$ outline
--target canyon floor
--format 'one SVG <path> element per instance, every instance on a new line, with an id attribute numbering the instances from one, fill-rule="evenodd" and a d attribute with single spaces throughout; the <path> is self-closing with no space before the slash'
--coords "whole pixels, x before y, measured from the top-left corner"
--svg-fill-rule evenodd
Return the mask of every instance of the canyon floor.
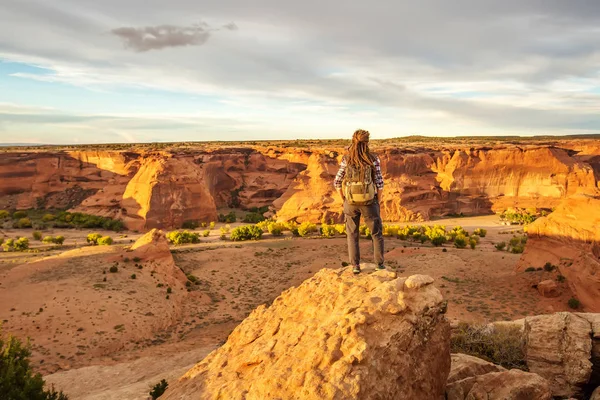
<path id="1" fill-rule="evenodd" d="M 84 243 L 89 230 L 55 230 L 43 233 L 66 236 L 65 246 L 57 248 L 30 240 L 35 253 L 0 253 L 0 317 L 4 331 L 31 338 L 34 365 L 48 381 L 70 394 L 72 399 L 145 399 L 151 385 L 162 379 L 175 379 L 227 339 L 228 333 L 258 305 L 270 302 L 286 289 L 299 284 L 323 268 L 340 268 L 347 258 L 345 238 L 293 238 L 289 236 L 274 238 L 267 234 L 260 241 L 239 243 L 219 240 L 219 224 L 208 237 L 198 244 L 170 248 L 175 264 L 187 274 L 197 278 L 195 283 L 179 286 L 166 284 L 151 260 L 127 261 L 127 247 L 142 235 L 137 233 L 113 234 L 114 246 L 92 247 Z M 502 226 L 496 215 L 431 221 L 449 227 L 459 225 L 470 231 L 484 227 L 489 233 L 475 249 L 457 249 L 448 245 L 438 247 L 386 237 L 386 265 L 400 275 L 426 274 L 434 277 L 448 304 L 448 318 L 455 321 L 483 322 L 518 319 L 525 316 L 568 310 L 567 302 L 571 295 L 566 283 L 560 283 L 562 295 L 555 298 L 543 298 L 532 285 L 547 278 L 556 279 L 556 272 L 541 271 L 514 273 L 520 255 L 496 250 L 493 245 L 522 232 L 520 226 Z M 361 238 L 362 259 L 367 264 L 364 273 L 369 273 L 372 253 L 369 240 Z M 0 234 L 8 237 L 31 236 L 31 230 L 3 230 Z M 120 266 L 117 273 L 106 272 L 114 265 Z"/>

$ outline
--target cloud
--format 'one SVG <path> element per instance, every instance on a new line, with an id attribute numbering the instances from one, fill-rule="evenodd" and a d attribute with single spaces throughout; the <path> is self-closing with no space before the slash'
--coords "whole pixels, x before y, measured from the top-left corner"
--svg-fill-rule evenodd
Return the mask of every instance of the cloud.
<path id="1" fill-rule="evenodd" d="M 143 52 L 151 50 L 158 50 L 170 47 L 195 46 L 199 46 L 205 44 L 208 40 L 212 32 L 220 29 L 212 28 L 205 23 L 201 23 L 196 25 L 185 27 L 170 25 L 149 26 L 141 28 L 127 27 L 116 28 L 110 32 L 121 38 L 126 48 L 139 52 Z M 223 29 L 234 31 L 239 29 L 234 22 L 223 25 Z"/>

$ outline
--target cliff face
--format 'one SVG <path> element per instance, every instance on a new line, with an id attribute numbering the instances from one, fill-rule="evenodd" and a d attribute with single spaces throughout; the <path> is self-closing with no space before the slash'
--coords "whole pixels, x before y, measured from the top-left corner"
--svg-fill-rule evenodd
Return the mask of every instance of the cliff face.
<path id="1" fill-rule="evenodd" d="M 180 226 L 184 220 L 215 220 L 218 208 L 229 207 L 249 208 L 271 206 L 279 219 L 317 222 L 323 219 L 339 220 L 343 218 L 341 201 L 333 189 L 332 181 L 344 151 L 342 147 L 300 149 L 271 146 L 200 148 L 196 150 L 151 152 L 142 151 L 4 152 L 0 161 L 0 208 L 16 209 L 39 208 L 70 208 L 78 211 L 124 219 L 130 229 L 168 228 Z M 381 158 L 386 187 L 381 197 L 382 215 L 385 220 L 396 221 L 418 220 L 455 213 L 477 214 L 503 210 L 509 207 L 555 207 L 565 198 L 580 190 L 598 188 L 600 176 L 600 146 L 593 141 L 582 143 L 565 142 L 560 146 L 500 146 L 488 148 L 471 148 L 435 146 L 428 148 L 401 148 L 383 147 L 374 149 Z"/>
<path id="2" fill-rule="evenodd" d="M 537 220 L 528 227 L 529 240 L 524 253 L 517 267 L 517 271 L 522 271 L 532 265 L 536 267 L 541 266 L 546 262 L 550 262 L 558 267 L 559 271 L 565 278 L 576 298 L 580 300 L 583 306 L 591 312 L 600 312 L 600 190 L 593 190 L 577 194 L 564 199 L 554 212 L 548 216 Z"/>

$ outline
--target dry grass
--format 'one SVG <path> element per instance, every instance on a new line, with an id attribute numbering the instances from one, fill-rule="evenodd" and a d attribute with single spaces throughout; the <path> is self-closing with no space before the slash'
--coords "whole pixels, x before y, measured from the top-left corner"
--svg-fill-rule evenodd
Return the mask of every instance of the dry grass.
<path id="1" fill-rule="evenodd" d="M 505 326 L 473 325 L 461 322 L 453 332 L 451 340 L 451 352 L 468 354 L 502 366 L 508 369 L 516 368 L 527 371 L 524 349 L 524 339 L 520 328 L 515 326 Z"/>

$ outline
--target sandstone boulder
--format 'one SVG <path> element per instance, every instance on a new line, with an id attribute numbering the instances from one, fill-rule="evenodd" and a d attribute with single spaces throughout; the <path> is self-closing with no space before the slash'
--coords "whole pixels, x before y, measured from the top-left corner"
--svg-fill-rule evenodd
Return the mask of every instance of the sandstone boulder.
<path id="1" fill-rule="evenodd" d="M 575 314 L 563 312 L 553 314 L 529 317 L 525 321 L 526 357 L 527 366 L 531 372 L 538 374 L 550 382 L 553 395 L 567 397 L 580 397 L 591 376 L 592 370 L 592 365 L 590 361 L 592 346 L 591 339 L 592 329 L 589 321 Z"/>
<path id="2" fill-rule="evenodd" d="M 448 384 L 467 378 L 483 375 L 492 372 L 502 372 L 507 370 L 500 366 L 481 359 L 476 357 L 460 353 L 451 354 L 451 370 L 447 380 Z"/>
<path id="3" fill-rule="evenodd" d="M 544 280 L 537 285 L 537 289 L 540 294 L 541 295 L 545 297 L 556 297 L 560 296 L 560 292 L 558 286 L 555 281 L 551 280 Z"/>
<path id="4" fill-rule="evenodd" d="M 478 376 L 468 378 L 454 382 L 448 385 L 446 396 L 446 400 L 548 400 L 552 399 L 552 393 L 548 382 L 537 374 L 524 372 L 513 368 L 513 370 L 501 372 L 493 372 Z"/>
<path id="5" fill-rule="evenodd" d="M 356 277 L 348 270 L 332 270 L 324 269 L 298 287 L 289 289 L 277 298 L 270 307 L 260 306 L 232 332 L 225 344 L 194 367 L 177 382 L 171 385 L 163 397 L 167 400 L 188 398 L 199 399 L 427 399 L 437 400 L 443 396 L 450 367 L 449 337 L 450 331 L 449 325 L 443 314 L 444 306 L 441 293 L 425 279 L 411 279 L 424 283 L 419 287 L 407 288 L 405 278 L 398 278 L 393 272 L 381 271 Z"/>
<path id="6" fill-rule="evenodd" d="M 137 257 L 143 260 L 152 260 L 153 270 L 164 273 L 165 277 L 167 283 L 171 284 L 176 281 L 182 284 L 186 284 L 187 277 L 180 268 L 176 266 L 167 241 L 165 234 L 162 230 L 152 229 L 136 241 L 130 249 L 131 251 L 128 255 L 129 259 Z"/>

